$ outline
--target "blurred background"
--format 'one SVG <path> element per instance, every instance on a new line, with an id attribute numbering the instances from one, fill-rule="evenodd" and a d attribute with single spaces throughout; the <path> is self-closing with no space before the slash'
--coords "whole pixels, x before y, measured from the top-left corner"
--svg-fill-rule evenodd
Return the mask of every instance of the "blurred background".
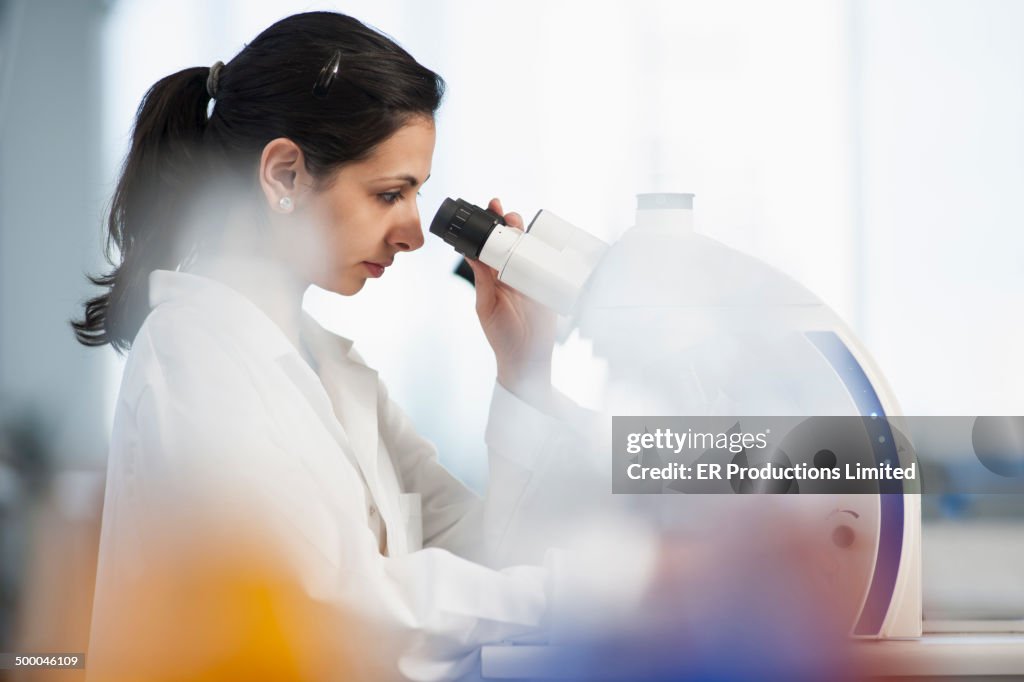
<path id="1" fill-rule="evenodd" d="M 68 322 L 92 291 L 84 275 L 102 270 L 103 222 L 140 98 L 153 82 L 179 69 L 227 61 L 266 26 L 293 12 L 327 8 L 351 14 L 389 34 L 448 82 L 433 170 L 419 204 L 425 223 L 447 195 L 484 205 L 493 195 L 528 218 L 544 207 L 610 242 L 631 226 L 637 191 L 693 192 L 698 230 L 778 267 L 814 291 L 852 327 L 878 362 L 906 415 L 1024 415 L 1024 318 L 1019 314 L 1024 288 L 1024 206 L 1024 3 L 1013 0 L 821 0 L 649 2 L 410 0 L 311 3 L 282 0 L 1 0 L 0 22 L 0 650 L 84 651 L 107 443 L 122 362 L 110 349 L 88 350 L 75 343 Z M 441 240 L 432 239 L 352 300 L 311 289 L 306 308 L 327 326 L 351 339 L 454 472 L 479 491 L 487 480 L 482 437 L 494 374 L 493 358 L 475 319 L 472 287 L 450 274 L 458 258 Z M 1024 508 L 1017 497 L 993 495 L 928 501 L 924 534 L 925 616 L 1024 622 Z M 556 356 L 556 384 L 585 404 L 594 389 L 583 344 L 571 337 Z"/>

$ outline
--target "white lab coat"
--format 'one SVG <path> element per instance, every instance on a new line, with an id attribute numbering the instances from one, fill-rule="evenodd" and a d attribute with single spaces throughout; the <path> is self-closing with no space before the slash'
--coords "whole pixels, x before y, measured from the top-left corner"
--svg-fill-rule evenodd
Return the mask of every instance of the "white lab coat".
<path id="1" fill-rule="evenodd" d="M 543 627 L 550 609 L 552 576 L 560 562 L 495 570 L 467 558 L 485 561 L 499 546 L 517 508 L 529 497 L 530 483 L 553 434 L 564 425 L 495 385 L 486 435 L 491 475 L 488 495 L 481 501 L 438 463 L 435 448 L 421 436 L 347 340 L 328 332 L 304 313 L 302 336 L 319 366 L 317 375 L 269 317 L 246 297 L 218 281 L 193 274 L 158 270 L 150 274 L 150 313 L 139 332 L 128 357 L 117 403 L 108 465 L 90 651 L 104 651 L 106 605 L 123 581 L 141 571 L 156 515 L 186 514 L 192 493 L 223 494 L 223 512 L 230 515 L 240 489 L 260 500 L 268 533 L 292 539 L 304 588 L 315 599 L 335 602 L 388 625 L 417 632 L 422 648 L 400 660 L 401 673 L 416 679 L 449 679 L 473 668 L 478 647 Z"/>

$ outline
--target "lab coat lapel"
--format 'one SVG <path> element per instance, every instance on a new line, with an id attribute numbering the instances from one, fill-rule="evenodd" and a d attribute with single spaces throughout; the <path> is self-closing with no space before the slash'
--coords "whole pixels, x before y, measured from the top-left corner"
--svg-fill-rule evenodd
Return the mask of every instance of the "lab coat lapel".
<path id="1" fill-rule="evenodd" d="M 387 554 L 398 555 L 407 553 L 404 524 L 401 520 L 397 499 L 386 493 L 391 488 L 381 480 L 383 463 L 380 448 L 377 414 L 378 386 L 378 373 L 346 354 L 321 367 L 321 380 L 325 385 L 335 406 L 335 411 L 354 450 L 368 487 L 383 521 L 387 536 Z"/>
<path id="2" fill-rule="evenodd" d="M 308 315 L 304 314 L 303 331 L 308 344 L 319 366 L 318 376 L 333 406 L 333 413 L 337 420 L 333 427 L 336 432 L 341 425 L 339 441 L 346 450 L 354 455 L 372 497 L 381 515 L 388 535 L 388 554 L 405 553 L 404 528 L 397 499 L 387 493 L 394 488 L 393 475 L 387 481 L 381 478 L 386 472 L 381 468 L 390 465 L 382 451 L 379 439 L 378 408 L 378 373 L 362 362 L 352 347 L 351 341 L 325 330 Z"/>
<path id="3" fill-rule="evenodd" d="M 332 401 L 335 415 L 342 426 L 372 495 L 380 507 L 378 463 L 377 378 L 377 373 L 364 365 L 354 362 L 345 355 L 332 353 L 326 358 L 320 369 L 320 378 Z"/>

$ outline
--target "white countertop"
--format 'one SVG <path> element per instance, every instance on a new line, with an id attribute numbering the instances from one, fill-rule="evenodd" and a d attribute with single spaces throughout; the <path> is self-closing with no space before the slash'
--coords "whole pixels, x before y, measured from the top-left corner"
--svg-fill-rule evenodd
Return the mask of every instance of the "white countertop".
<path id="1" fill-rule="evenodd" d="M 907 640 L 866 641 L 858 644 L 864 650 L 866 661 L 872 674 L 940 677 L 947 676 L 973 676 L 1018 675 L 1024 677 L 1024 633 L 929 633 L 919 639 Z"/>
<path id="2" fill-rule="evenodd" d="M 1017 632 L 997 633 L 963 633 L 946 632 L 925 634 L 922 638 L 911 640 L 859 641 L 854 645 L 863 649 L 865 663 L 871 675 L 931 676 L 936 677 L 958 676 L 962 677 L 1004 675 L 1024 675 L 1024 633 Z M 573 679 L 557 669 L 558 647 L 537 645 L 483 646 L 481 654 L 481 671 L 484 679 Z"/>

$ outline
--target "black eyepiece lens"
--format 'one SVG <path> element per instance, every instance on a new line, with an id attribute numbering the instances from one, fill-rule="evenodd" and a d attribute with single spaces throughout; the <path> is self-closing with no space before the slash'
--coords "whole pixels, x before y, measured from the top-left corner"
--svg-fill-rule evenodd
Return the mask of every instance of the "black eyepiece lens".
<path id="1" fill-rule="evenodd" d="M 430 225 L 430 232 L 441 237 L 459 253 L 467 257 L 476 259 L 494 228 L 498 224 L 504 225 L 505 221 L 500 215 L 474 205 L 461 199 L 455 200 L 447 197 L 442 203 Z"/>
<path id="2" fill-rule="evenodd" d="M 456 201 L 450 198 L 445 198 L 434 217 L 429 228 L 430 232 L 438 236 L 444 237 L 449 225 L 454 217 L 457 207 Z"/>

